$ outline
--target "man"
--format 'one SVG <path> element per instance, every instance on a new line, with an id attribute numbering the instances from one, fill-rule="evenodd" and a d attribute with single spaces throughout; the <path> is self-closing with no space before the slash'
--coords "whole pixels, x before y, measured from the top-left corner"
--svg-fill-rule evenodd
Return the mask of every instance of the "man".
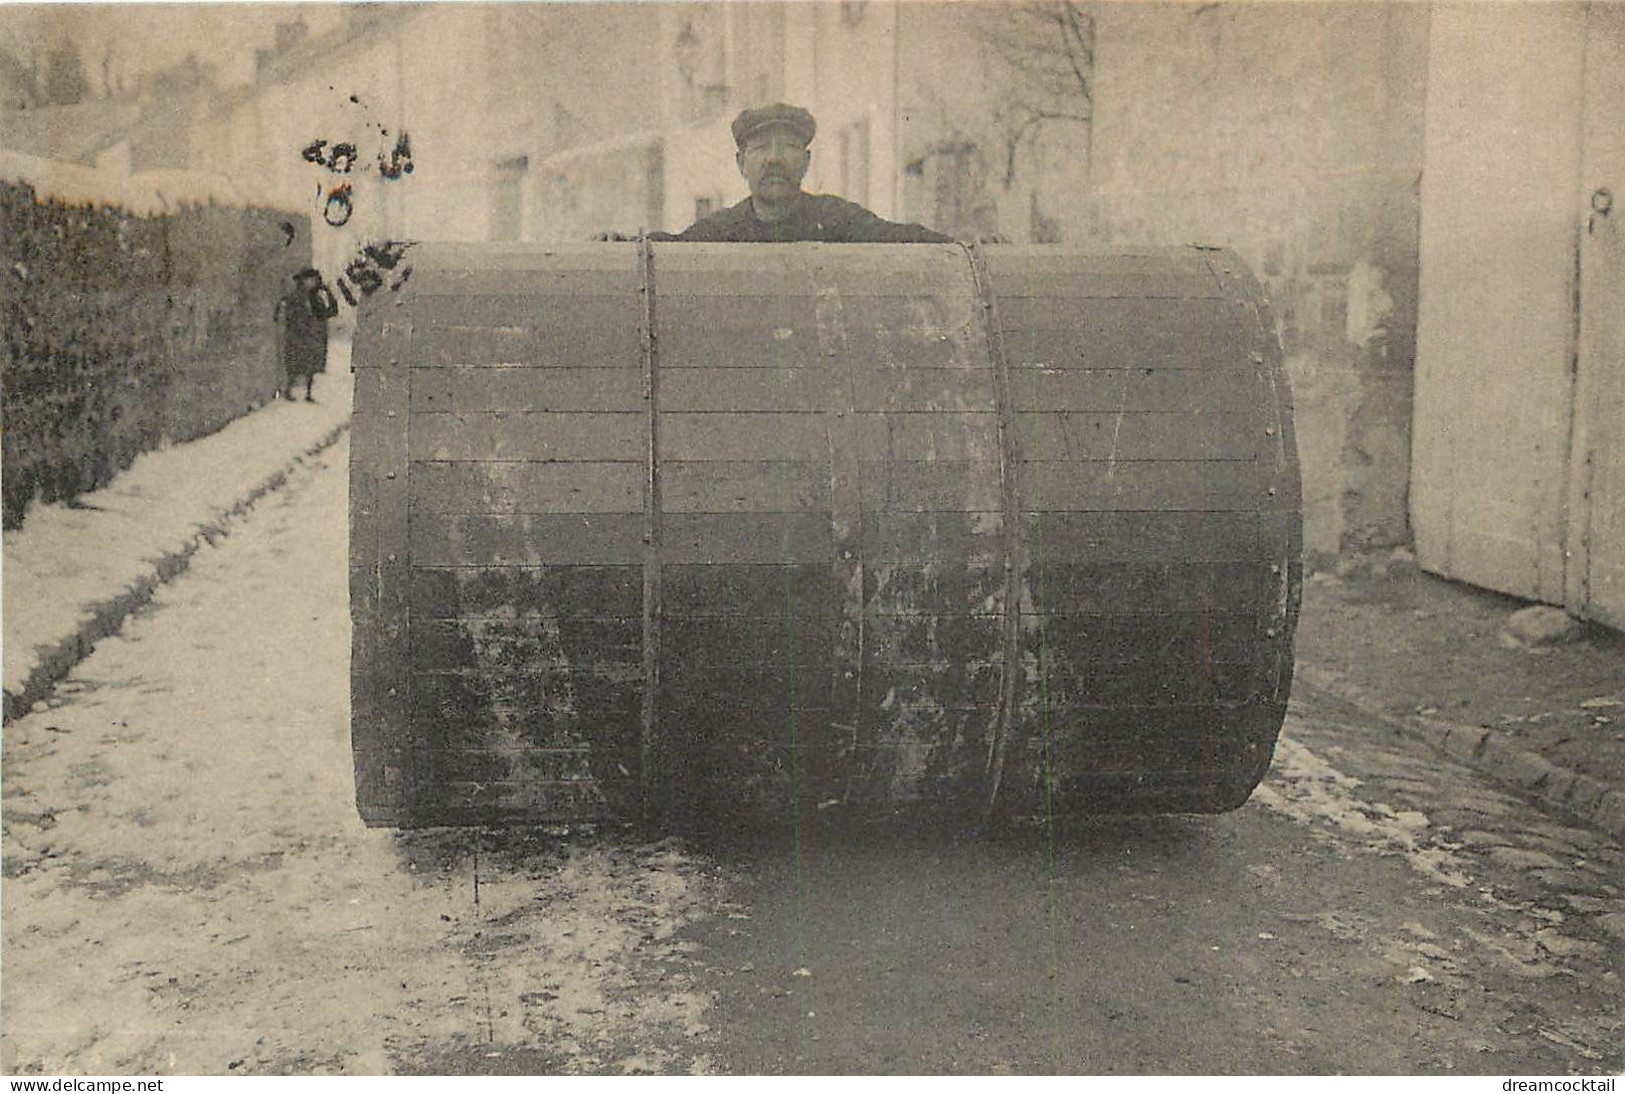
<path id="1" fill-rule="evenodd" d="M 701 220 L 680 233 L 650 233 L 650 239 L 669 241 L 721 242 L 834 242 L 951 243 L 951 238 L 917 224 L 904 224 L 885 220 L 861 206 L 832 195 L 807 193 L 800 188 L 810 164 L 809 145 L 816 132 L 816 123 L 809 111 L 783 103 L 743 110 L 732 124 L 737 167 L 749 186 L 750 196 L 733 206 Z"/>

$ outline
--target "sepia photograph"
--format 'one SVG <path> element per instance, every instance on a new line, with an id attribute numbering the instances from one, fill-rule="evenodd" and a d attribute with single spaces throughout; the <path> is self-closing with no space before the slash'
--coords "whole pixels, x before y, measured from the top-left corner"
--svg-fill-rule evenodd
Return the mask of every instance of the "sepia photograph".
<path id="1" fill-rule="evenodd" d="M 1625 1060 L 1625 198 L 1625 0 L 531 0 L 527 2 L 27 3 L 0 1 L 0 334 L 4 721 L 0 744 L 0 1074 L 10 1077 L 361 1076 L 1452 1076 L 1553 1078 L 1552 1090 L 1611 1090 Z"/>

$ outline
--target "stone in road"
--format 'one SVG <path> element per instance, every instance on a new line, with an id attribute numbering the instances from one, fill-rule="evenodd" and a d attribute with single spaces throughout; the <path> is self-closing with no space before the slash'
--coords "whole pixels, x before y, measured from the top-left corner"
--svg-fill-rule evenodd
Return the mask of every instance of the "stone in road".
<path id="1" fill-rule="evenodd" d="M 851 829 L 827 812 L 806 826 L 723 845 L 643 844 L 626 832 L 369 832 L 354 815 L 346 734 L 345 483 L 343 445 L 261 508 L 81 666 L 47 709 L 5 727 L 2 1066 L 8 1073 L 611 1072 L 1332 1072 L 1614 1073 L 1620 1069 L 1620 848 L 1557 822 L 1322 697 L 1296 703 L 1273 775 L 1246 809 L 1221 817 L 1098 821 L 986 839 Z"/>

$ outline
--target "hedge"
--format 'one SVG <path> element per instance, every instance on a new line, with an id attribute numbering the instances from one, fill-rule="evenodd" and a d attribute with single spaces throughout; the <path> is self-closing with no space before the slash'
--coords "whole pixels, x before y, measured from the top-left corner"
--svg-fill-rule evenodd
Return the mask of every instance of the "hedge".
<path id="1" fill-rule="evenodd" d="M 309 227 L 304 218 L 262 209 L 196 207 L 165 215 L 137 216 L 110 206 L 71 205 L 38 197 L 27 184 L 0 181 L 0 328 L 3 332 L 3 526 L 18 528 L 31 501 L 65 501 L 106 484 L 141 452 L 206 435 L 273 397 L 281 380 L 274 307 L 279 289 L 294 271 L 310 266 Z"/>

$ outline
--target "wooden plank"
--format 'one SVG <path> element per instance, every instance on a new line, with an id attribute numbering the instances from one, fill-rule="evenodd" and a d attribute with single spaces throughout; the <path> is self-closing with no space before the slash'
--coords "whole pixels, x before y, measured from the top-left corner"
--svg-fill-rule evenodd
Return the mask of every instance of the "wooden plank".
<path id="1" fill-rule="evenodd" d="M 646 454 L 643 413 L 568 413 L 503 411 L 413 415 L 411 446 L 412 460 L 502 460 L 621 461 L 641 462 Z"/>
<path id="2" fill-rule="evenodd" d="M 375 414 L 384 414 L 382 378 L 378 366 L 354 368 L 353 373 L 353 390 L 352 413 L 356 415 Z"/>
<path id="3" fill-rule="evenodd" d="M 747 306 L 720 299 L 671 301 L 661 328 L 663 363 L 674 369 L 693 367 L 750 368 L 816 365 L 825 352 L 817 337 L 817 319 L 807 299 L 752 299 Z M 856 299 L 847 303 L 846 339 L 840 351 L 864 362 L 923 368 L 987 368 L 966 302 L 895 298 L 872 300 Z"/>
<path id="4" fill-rule="evenodd" d="M 832 550 L 831 527 L 828 517 L 822 514 L 762 514 L 744 513 L 719 516 L 700 514 L 673 513 L 667 515 L 665 531 L 666 557 L 671 564 L 695 563 L 732 564 L 773 563 L 789 565 L 830 559 Z"/>
<path id="5" fill-rule="evenodd" d="M 1233 414 L 1250 413 L 1267 394 L 1254 373 L 1235 371 L 1200 371 L 1160 368 L 1122 368 L 1106 369 L 1037 367 L 1031 365 L 1011 367 L 1013 409 L 1022 412 L 1080 412 L 1113 415 L 1137 412 Z"/>
<path id="6" fill-rule="evenodd" d="M 577 369 L 582 368 L 623 369 L 635 359 L 635 336 L 613 327 L 577 327 L 536 330 L 525 326 L 468 325 L 460 327 L 446 326 L 425 331 L 414 361 L 418 368 L 512 367 Z"/>
<path id="7" fill-rule="evenodd" d="M 827 404 L 828 368 L 821 366 L 751 369 L 695 367 L 666 369 L 662 377 L 662 409 L 667 412 L 758 412 L 823 411 Z"/>
<path id="8" fill-rule="evenodd" d="M 563 619 L 541 615 L 482 615 L 442 618 L 413 619 L 417 637 L 423 640 L 454 641 L 479 648 L 488 644 L 494 649 L 499 643 L 535 647 L 536 659 L 531 664 L 539 670 L 542 665 L 564 666 L 577 661 L 593 665 L 617 664 L 629 658 L 625 650 L 636 650 L 641 642 L 640 618 L 636 616 L 584 615 Z M 492 669 L 502 667 L 492 661 Z M 447 665 L 447 669 L 466 667 Z"/>
<path id="9" fill-rule="evenodd" d="M 505 462 L 485 461 L 476 463 L 415 462 L 411 475 L 411 495 L 414 512 L 454 514 L 493 513 L 578 513 L 640 513 L 643 507 L 644 468 L 632 462 Z"/>
<path id="10" fill-rule="evenodd" d="M 841 719 L 833 716 L 833 707 L 809 704 L 796 697 L 793 705 L 778 705 L 792 697 L 787 690 L 742 697 L 740 703 L 719 704 L 715 701 L 685 697 L 681 701 L 669 691 L 663 697 L 667 719 L 667 733 L 686 742 L 713 746 L 720 741 L 747 739 L 786 740 L 793 722 L 798 735 L 817 733 Z M 722 779 L 731 778 L 720 770 L 713 770 L 710 777 Z M 740 782 L 745 772 L 736 772 L 734 777 Z"/>
<path id="11" fill-rule="evenodd" d="M 650 816 L 652 791 L 670 773 L 656 765 L 661 717 L 659 705 L 660 665 L 663 642 L 663 602 L 662 569 L 664 562 L 661 372 L 659 362 L 657 299 L 652 243 L 645 237 L 639 240 L 639 291 L 644 309 L 640 330 L 646 445 L 643 580 L 641 594 L 641 646 L 643 675 L 640 708 L 640 744 L 638 758 L 642 812 Z"/>
<path id="12" fill-rule="evenodd" d="M 826 651 L 831 662 L 830 691 L 831 719 L 853 726 L 853 736 L 861 735 L 862 655 L 868 623 L 863 613 L 861 542 L 863 517 L 857 467 L 858 443 L 854 378 L 858 359 L 850 350 L 850 327 L 842 294 L 824 263 L 808 262 L 805 268 L 811 292 L 816 296 L 815 316 L 820 350 L 833 366 L 826 398 L 833 414 L 827 421 L 830 514 L 833 539 L 829 563 L 837 623 Z"/>
<path id="13" fill-rule="evenodd" d="M 855 409 L 897 412 L 922 412 L 991 411 L 995 409 L 994 388 L 994 371 L 990 368 L 959 367 L 949 368 L 918 366 L 913 364 L 886 366 L 859 360 L 851 371 Z"/>
<path id="14" fill-rule="evenodd" d="M 805 273 L 791 265 L 757 259 L 754 268 L 732 268 L 709 265 L 692 268 L 670 268 L 665 257 L 670 251 L 662 251 L 658 280 L 658 290 L 663 301 L 668 301 L 674 314 L 687 314 L 687 309 L 708 304 L 714 300 L 722 307 L 748 311 L 760 303 L 770 305 L 771 300 L 799 300 L 808 293 Z M 729 303 L 736 300 L 746 302 L 736 306 Z"/>
<path id="15" fill-rule="evenodd" d="M 1188 661 L 1206 658 L 1216 662 L 1241 663 L 1259 659 L 1261 607 L 1253 605 L 1253 609 L 1200 611 L 1195 609 L 1164 611 L 1043 612 L 1029 619 L 1028 626 L 1043 633 L 1046 643 L 1069 658 L 1103 664 L 1140 664 L 1165 660 Z M 1054 608 L 1054 600 L 1049 600 L 1044 607 Z"/>
<path id="16" fill-rule="evenodd" d="M 1049 716 L 1053 742 L 1072 741 L 1108 744 L 1139 739 L 1186 740 L 1199 733 L 1212 734 L 1220 732 L 1233 707 L 1220 704 L 1174 704 L 1146 702 L 1106 706 L 1083 705 L 1051 710 Z"/>
<path id="17" fill-rule="evenodd" d="M 421 513 L 411 522 L 412 559 L 419 566 L 618 566 L 642 563 L 643 514 L 564 515 L 560 514 L 480 514 L 460 515 Z"/>
<path id="18" fill-rule="evenodd" d="M 546 664 L 566 665 L 573 658 L 591 665 L 622 662 L 641 658 L 641 629 L 637 620 L 577 620 L 572 623 L 572 640 L 568 651 L 556 627 L 486 617 L 460 620 L 416 620 L 413 625 L 412 664 L 416 670 L 448 669 L 492 671 L 511 670 Z"/>
<path id="19" fill-rule="evenodd" d="M 1225 367 L 1250 371 L 1250 339 L 1244 325 L 1247 318 L 1233 300 L 1218 297 L 1202 300 L 1114 299 L 1052 299 L 1019 297 L 1008 300 L 1001 310 L 1000 328 L 1007 339 L 1013 365 L 1025 360 L 1041 361 L 1053 367 L 1135 367 L 1149 358 L 1168 357 L 1188 362 L 1188 367 Z M 1050 351 L 1039 357 L 1030 356 L 1034 346 Z"/>
<path id="20" fill-rule="evenodd" d="M 990 651 L 990 656 L 982 659 L 928 664 L 896 662 L 882 664 L 868 663 L 865 670 L 870 680 L 866 693 L 869 698 L 863 717 L 881 725 L 890 724 L 896 711 L 924 711 L 935 707 L 945 709 L 996 708 L 1000 705 L 1003 674 L 1002 651 Z"/>
<path id="21" fill-rule="evenodd" d="M 412 521 L 412 556 L 421 566 L 514 566 L 625 565 L 642 561 L 642 514 L 559 515 L 555 514 L 485 514 L 455 515 L 424 513 Z M 829 559 L 830 525 L 827 516 L 816 514 L 745 513 L 721 515 L 674 513 L 665 516 L 665 554 L 669 563 L 751 564 L 768 563 L 785 565 Z"/>
<path id="22" fill-rule="evenodd" d="M 899 512 L 974 512 L 993 513 L 1002 511 L 1000 469 L 995 459 L 973 462 L 962 460 L 920 461 L 894 461 L 865 460 L 860 462 L 858 478 L 864 509 Z"/>
<path id="23" fill-rule="evenodd" d="M 637 289 L 635 269 L 599 269 L 564 266 L 549 268 L 489 268 L 489 258 L 480 255 L 472 268 L 454 269 L 413 266 L 413 283 L 418 299 L 435 298 L 454 300 L 468 298 L 485 299 L 507 296 L 541 297 L 543 307 L 568 309 L 577 299 L 598 297 L 614 299 L 630 297 Z"/>
<path id="24" fill-rule="evenodd" d="M 1033 688 L 1044 693 L 1052 710 L 1080 704 L 1106 705 L 1158 703 L 1172 705 L 1188 705 L 1211 699 L 1220 702 L 1242 702 L 1265 695 L 1260 667 L 1253 661 L 1212 663 L 1172 659 L 1161 661 L 1101 664 L 1077 660 L 1067 660 L 1052 649 Z"/>
<path id="25" fill-rule="evenodd" d="M 663 409 L 667 411 L 716 412 L 757 411 L 828 411 L 829 368 L 817 365 L 780 368 L 676 368 L 663 373 Z M 871 365 L 868 361 L 855 361 L 849 372 L 856 409 L 900 412 L 993 411 L 992 369 Z M 516 409 L 541 409 L 540 405 L 527 407 L 515 399 L 510 405 Z M 591 406 L 571 407 L 551 405 L 550 409 L 598 409 Z M 469 370 L 484 373 L 503 373 L 511 370 Z"/>
<path id="26" fill-rule="evenodd" d="M 893 566 L 915 567 L 927 563 L 975 569 L 1003 565 L 1002 515 L 998 512 L 941 511 L 916 513 L 887 510 L 866 512 L 863 530 L 862 557 L 870 566 L 882 569 Z"/>
<path id="27" fill-rule="evenodd" d="M 901 612 L 917 612 L 924 606 L 947 612 L 1000 612 L 1004 573 L 1001 559 L 990 564 L 977 567 L 960 565 L 947 568 L 901 565 L 868 565 L 864 574 L 864 596 L 865 612 L 872 616 Z"/>
<path id="28" fill-rule="evenodd" d="M 629 703 L 635 708 L 637 700 L 626 697 L 641 690 L 641 659 L 591 661 L 584 656 L 557 658 L 532 664 L 465 666 L 426 669 L 419 677 L 424 681 L 446 677 L 454 682 L 427 684 L 450 696 L 459 687 L 476 696 L 508 696 L 507 705 L 523 705 L 525 688 L 542 693 L 571 694 L 575 711 L 587 718 L 595 712 L 609 712 Z M 574 628 L 564 626 L 560 641 L 567 651 L 582 651 L 586 644 L 574 636 Z M 637 617 L 615 621 L 637 624 Z"/>
<path id="29" fill-rule="evenodd" d="M 637 324 L 643 309 L 630 289 L 625 296 L 566 298 L 514 293 L 462 297 L 421 294 L 412 301 L 411 313 L 419 332 L 474 330 L 483 328 L 524 329 L 543 334 L 558 330 L 562 322 L 569 331 L 605 328 L 629 334 L 635 341 Z"/>
<path id="30" fill-rule="evenodd" d="M 361 527 L 353 531 L 364 553 L 359 584 L 364 587 L 362 614 L 352 620 L 352 695 L 357 697 L 352 718 L 352 746 L 361 750 L 412 743 L 406 717 L 411 701 L 411 681 L 408 667 L 410 638 L 406 600 L 408 501 L 406 494 L 408 373 L 413 327 L 396 308 L 369 317 L 364 323 L 364 359 L 376 363 L 379 412 L 361 416 L 362 441 L 352 448 L 352 457 L 369 483 L 358 492 L 367 509 L 360 514 Z M 390 799 L 400 791 L 403 775 L 386 767 L 378 773 L 384 781 L 372 785 Z M 383 807 L 384 801 L 362 804 Z"/>
<path id="31" fill-rule="evenodd" d="M 943 658 L 954 661 L 970 656 L 996 657 L 1002 648 L 1003 613 L 956 613 L 925 611 L 906 612 L 894 611 L 870 616 L 864 651 L 866 662 L 874 665 L 911 664 Z"/>
<path id="32" fill-rule="evenodd" d="M 1158 718 L 1152 711 L 1135 722 L 1136 732 L 1101 733 L 1099 720 L 1082 717 L 1065 717 L 1053 720 L 1050 751 L 1056 769 L 1078 775 L 1097 776 L 1119 773 L 1145 781 L 1182 772 L 1205 779 L 1242 763 L 1248 737 L 1177 714 Z"/>
<path id="33" fill-rule="evenodd" d="M 661 335 L 663 357 L 668 349 L 675 351 L 677 347 L 668 345 L 668 338 L 687 339 L 702 331 L 724 332 L 745 337 L 767 338 L 767 344 L 793 342 L 817 346 L 814 304 L 804 278 L 799 291 L 750 299 L 748 304 L 733 303 L 729 298 L 674 295 L 664 302 Z M 689 354 L 681 353 L 680 357 L 689 361 Z M 695 343 L 679 341 L 678 346 Z"/>
<path id="34" fill-rule="evenodd" d="M 1024 462 L 1017 466 L 1022 504 L 1026 512 L 1089 511 L 1112 512 L 1143 511 L 1189 511 L 1216 512 L 1257 510 L 1266 499 L 1264 482 L 1257 465 L 1249 461 L 1121 461 L 1072 463 L 1056 461 Z"/>
<path id="35" fill-rule="evenodd" d="M 789 618 L 810 616 L 834 603 L 835 587 L 825 559 L 799 565 L 668 565 L 665 572 L 667 616 L 708 617 L 712 616 L 774 614 Z"/>
<path id="36" fill-rule="evenodd" d="M 545 244 L 526 243 L 430 241 L 414 244 L 410 252 L 415 263 L 429 269 L 457 272 L 473 268 L 522 271 L 527 270 L 555 271 L 562 270 L 632 272 L 634 250 L 621 244 L 581 243 Z"/>
<path id="37" fill-rule="evenodd" d="M 830 474 L 826 466 L 815 463 L 764 462 L 760 461 L 691 463 L 672 460 L 663 465 L 665 510 L 670 513 L 798 512 L 827 511 L 830 501 Z"/>
<path id="38" fill-rule="evenodd" d="M 1619 208 L 1622 197 L 1617 181 L 1611 196 L 1612 212 L 1596 212 L 1601 196 L 1593 197 L 1585 234 L 1580 238 L 1579 307 L 1567 495 L 1563 531 L 1566 540 L 1564 605 L 1571 613 L 1625 630 L 1625 314 L 1625 211 Z M 1625 5 L 1588 6 L 1582 122 L 1585 128 L 1583 174 L 1594 179 L 1625 180 L 1625 136 L 1619 124 L 1618 104 L 1625 100 Z"/>
<path id="39" fill-rule="evenodd" d="M 437 778 L 452 783 L 468 780 L 542 785 L 577 781 L 588 782 L 593 779 L 592 764 L 595 755 L 589 747 L 547 749 L 519 746 L 500 748 L 488 747 L 473 749 L 438 748 L 430 751 Z"/>
<path id="40" fill-rule="evenodd" d="M 413 826 L 485 826 L 634 819 L 628 803 L 637 799 L 635 779 L 614 785 L 602 779 L 579 779 L 567 781 L 526 780 L 444 780 L 432 786 L 406 824 Z"/>
<path id="41" fill-rule="evenodd" d="M 683 244 L 655 244 L 660 266 L 660 292 L 677 297 L 704 290 L 714 277 L 748 278 L 766 273 L 775 278 L 775 290 L 793 294 L 806 291 L 806 267 L 810 267 L 844 296 L 879 295 L 969 295 L 962 251 L 955 245 L 878 246 L 874 245 L 809 244 L 781 254 L 773 247 L 741 248 L 733 244 Z"/>
<path id="42" fill-rule="evenodd" d="M 935 271 L 939 277 L 951 275 L 964 264 L 962 252 L 958 245 L 897 245 L 809 243 L 791 250 L 774 245 L 747 248 L 733 243 L 654 243 L 659 260 L 663 285 L 666 277 L 697 270 L 753 270 L 763 266 L 798 268 L 805 263 L 828 269 L 830 277 L 845 273 L 872 285 L 878 277 L 892 273 L 919 275 Z"/>
<path id="43" fill-rule="evenodd" d="M 422 738 L 433 747 L 478 748 L 508 740 L 540 748 L 577 748 L 585 746 L 635 750 L 641 691 L 639 682 L 610 683 L 590 673 L 453 673 L 443 672 L 421 673 L 413 716 L 419 724 Z"/>
<path id="44" fill-rule="evenodd" d="M 1217 280 L 1203 264 L 1185 265 L 1170 263 L 1128 264 L 1113 262 L 1088 268 L 1065 271 L 1021 269 L 1009 264 L 994 274 L 996 289 L 1001 300 L 1033 300 L 1069 307 L 1075 302 L 1101 299 L 1137 301 L 1148 300 L 1184 301 L 1220 298 L 1224 295 Z"/>
<path id="45" fill-rule="evenodd" d="M 579 565 L 552 567 L 488 567 L 414 568 L 411 575 L 410 610 L 414 619 L 443 618 L 471 618 L 484 615 L 511 617 L 536 616 L 561 620 L 576 618 L 638 618 L 642 571 L 634 566 Z"/>
<path id="46" fill-rule="evenodd" d="M 793 660 L 827 661 L 837 625 L 829 612 L 822 612 L 807 618 L 787 618 L 777 615 L 750 617 L 737 616 L 702 619 L 678 617 L 664 619 L 669 641 L 661 652 L 663 670 L 682 672 L 709 666 L 779 662 L 788 663 Z M 717 696 L 718 702 L 727 702 L 727 696 Z"/>
<path id="47" fill-rule="evenodd" d="M 949 412 L 928 414 L 906 413 L 862 412 L 856 415 L 855 449 L 860 458 L 896 461 L 960 461 L 997 463 L 999 458 L 998 415 L 991 411 Z"/>
<path id="48" fill-rule="evenodd" d="M 396 309 L 374 310 L 361 317 L 357 350 L 359 388 L 365 409 L 358 415 L 351 444 L 351 526 L 350 531 L 351 681 L 350 726 L 358 810 L 368 823 L 381 823 L 399 814 L 409 785 L 401 769 L 381 758 L 381 750 L 392 744 L 410 742 L 410 731 L 404 716 L 410 705 L 406 618 L 392 585 L 405 552 L 404 538 L 405 504 L 395 483 L 405 480 L 406 390 L 404 360 L 410 344 L 411 328 Z"/>
<path id="49" fill-rule="evenodd" d="M 475 705 L 463 713 L 440 705 L 438 696 L 435 707 L 418 706 L 413 713 L 415 729 L 430 748 L 473 752 L 494 747 L 495 740 L 551 751 L 588 750 L 595 754 L 611 754 L 630 770 L 636 763 L 636 710 L 624 713 L 624 722 L 613 725 L 600 716 L 590 721 L 573 715 L 553 716 L 544 707 Z M 634 703 L 641 697 L 635 690 L 628 696 Z"/>
<path id="50" fill-rule="evenodd" d="M 833 700 L 832 683 L 835 668 L 826 655 L 820 660 L 740 662 L 722 665 L 697 665 L 683 671 L 662 675 L 660 705 L 673 725 L 687 717 L 707 718 L 706 712 L 724 708 L 734 712 L 805 709 L 830 709 Z"/>
<path id="51" fill-rule="evenodd" d="M 1261 561 L 1214 562 L 1195 559 L 1186 562 L 1076 561 L 1077 554 L 1068 550 L 1058 558 L 1047 557 L 1036 560 L 1030 577 L 1035 610 L 1040 613 L 1181 612 L 1210 610 L 1216 612 L 1256 613 L 1268 610 L 1271 601 L 1272 577 L 1269 564 Z"/>
<path id="52" fill-rule="evenodd" d="M 1250 561 L 1278 557 L 1279 536 L 1265 540 L 1263 513 L 1240 511 L 1219 513 L 1146 511 L 1138 512 L 1029 513 L 1027 539 L 1036 561 L 1141 562 L 1152 563 L 1192 561 L 1194 544 L 1199 542 L 1202 559 L 1212 562 Z M 1284 532 L 1286 522 L 1270 525 L 1278 533 Z"/>
<path id="53" fill-rule="evenodd" d="M 425 317 L 414 347 L 413 365 L 420 368 L 522 365 L 538 368 L 626 368 L 638 361 L 637 312 L 615 302 L 573 301 L 567 310 L 538 313 L 535 300 L 489 300 L 474 298 L 440 310 L 437 320 Z"/>
<path id="54" fill-rule="evenodd" d="M 1040 276 L 1059 275 L 1091 270 L 1118 272 L 1181 270 L 1191 272 L 1206 271 L 1208 249 L 1189 246 L 1097 249 L 999 246 L 982 248 L 991 276 L 1003 279 L 1024 275 Z"/>
<path id="55" fill-rule="evenodd" d="M 640 379 L 633 369 L 585 368 L 539 368 L 524 366 L 422 368 L 413 372 L 412 405 L 413 413 L 488 411 L 642 411 Z"/>
<path id="56" fill-rule="evenodd" d="M 692 317 L 679 326 L 669 316 L 661 329 L 663 365 L 674 375 L 691 368 L 742 371 L 824 367 L 825 362 L 818 350 L 811 318 L 809 314 L 772 325 L 768 320 L 759 325 L 718 326 L 699 317 Z"/>
<path id="57" fill-rule="evenodd" d="M 468 804 L 443 794 L 442 788 L 465 782 L 513 786 L 512 803 L 517 806 L 524 802 L 529 809 L 546 808 L 559 784 L 577 784 L 594 797 L 599 790 L 620 809 L 636 800 L 623 797 L 627 788 L 624 772 L 635 770 L 636 755 L 619 746 L 584 745 L 573 749 L 545 749 L 511 745 L 501 748 L 437 748 L 424 754 L 424 758 L 435 765 L 437 782 L 425 795 L 447 804 Z M 559 819 L 582 820 L 590 817 L 578 816 Z"/>
<path id="58" fill-rule="evenodd" d="M 673 462 L 704 461 L 761 461 L 765 460 L 812 461 L 827 459 L 828 451 L 827 427 L 822 414 L 729 413 L 725 414 L 668 413 L 662 415 L 663 459 Z"/>
<path id="59" fill-rule="evenodd" d="M 383 475 L 378 463 L 384 444 L 383 432 L 395 425 L 381 412 L 355 414 L 350 435 L 348 568 L 351 633 L 351 686 L 350 717 L 355 747 L 383 747 L 386 707 L 381 700 L 388 684 L 375 679 L 380 661 L 376 650 L 382 635 L 383 621 L 380 614 L 378 579 L 381 556 L 378 505 L 378 482 Z M 360 392 L 366 375 L 366 386 L 374 390 L 373 407 L 380 407 L 382 386 L 377 367 L 358 371 L 357 387 Z M 382 794 L 382 785 L 366 789 Z"/>
<path id="60" fill-rule="evenodd" d="M 1016 413 L 1013 423 L 1026 460 L 1252 460 L 1262 455 L 1267 437 L 1256 413 L 1223 413 L 1143 411 L 1114 414 L 1064 411 Z"/>

